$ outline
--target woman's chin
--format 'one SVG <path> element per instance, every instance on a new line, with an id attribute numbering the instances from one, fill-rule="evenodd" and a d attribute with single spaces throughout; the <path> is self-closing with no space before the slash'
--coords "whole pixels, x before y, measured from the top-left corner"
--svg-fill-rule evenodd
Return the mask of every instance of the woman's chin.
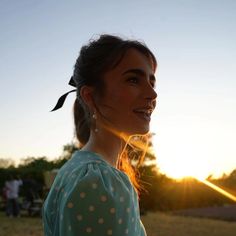
<path id="1" fill-rule="evenodd" d="M 142 126 L 130 127 L 131 126 L 127 127 L 120 128 L 122 127 L 120 127 L 116 129 L 109 129 L 114 133 L 115 133 L 120 136 L 124 138 L 124 139 L 128 139 L 129 136 L 141 135 L 145 135 L 149 133 L 150 129 L 149 124 L 148 125 L 144 125 L 141 127 Z"/>
<path id="2" fill-rule="evenodd" d="M 149 130 L 149 125 L 146 127 L 144 127 L 140 128 L 140 127 L 136 129 L 134 129 L 129 132 L 129 136 L 136 135 L 145 135 L 149 133 L 150 129 Z"/>

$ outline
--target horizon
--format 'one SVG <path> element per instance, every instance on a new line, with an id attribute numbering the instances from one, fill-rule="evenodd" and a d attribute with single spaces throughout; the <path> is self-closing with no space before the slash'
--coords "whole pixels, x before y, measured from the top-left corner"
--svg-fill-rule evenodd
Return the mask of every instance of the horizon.
<path id="1" fill-rule="evenodd" d="M 216 175 L 213 173 L 209 173 L 204 176 L 198 176 L 187 174 L 185 175 L 171 174 L 171 171 L 169 175 L 168 171 L 163 170 L 158 164 L 158 159 L 157 159 L 153 149 L 153 147 L 151 147 L 151 154 L 155 156 L 156 159 L 149 162 L 152 162 L 150 163 L 156 165 L 159 174 L 161 174 L 165 175 L 170 178 L 173 179 L 182 181 L 184 179 L 192 178 L 202 182 L 210 177 L 213 179 L 220 179 L 224 177 L 224 175 L 229 176 L 232 172 L 236 170 L 236 166 L 231 169 L 227 171 L 223 171 L 223 172 Z M 50 162 L 52 161 L 56 161 L 63 157 L 63 152 L 57 157 L 51 158 L 47 156 L 30 156 L 19 158 L 21 159 L 14 160 L 14 158 L 0 158 L 0 167 L 7 168 L 13 165 L 16 169 L 17 168 L 27 160 L 32 159 L 36 160 L 42 158 L 46 158 L 46 160 Z M 70 143 L 68 143 L 64 145 L 68 145 Z M 4 164 L 6 164 L 7 163 L 6 167 Z M 1 167 L 1 163 L 2 161 L 2 165 Z M 6 161 L 6 163 L 3 162 Z"/>

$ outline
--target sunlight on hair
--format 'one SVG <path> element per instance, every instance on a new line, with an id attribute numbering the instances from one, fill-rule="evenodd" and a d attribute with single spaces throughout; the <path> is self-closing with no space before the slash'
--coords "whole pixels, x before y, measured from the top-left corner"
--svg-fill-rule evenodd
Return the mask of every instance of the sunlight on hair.
<path id="1" fill-rule="evenodd" d="M 207 180 L 206 179 L 204 172 L 200 173 L 199 171 L 195 173 L 194 170 L 197 167 L 193 168 L 187 168 L 187 166 L 182 164 L 181 162 L 179 167 L 173 166 L 174 170 L 175 171 L 171 173 L 175 173 L 175 178 L 180 179 L 186 177 L 191 177 L 196 179 L 209 187 L 223 195 L 228 198 L 236 202 L 236 197 L 232 194 L 212 183 Z M 129 143 L 133 148 L 137 148 L 144 151 L 144 156 L 146 152 L 155 155 L 155 148 L 153 151 L 152 149 L 148 147 L 149 137 L 150 139 L 150 134 L 144 135 L 135 135 L 129 136 L 123 133 L 118 132 L 114 129 L 109 128 L 107 127 L 110 131 L 119 137 L 126 142 L 126 146 Z M 179 173 L 175 172 L 179 169 Z"/>
<path id="2" fill-rule="evenodd" d="M 147 149 L 150 137 L 151 134 L 149 133 L 145 135 L 133 134 L 135 135 L 128 135 L 124 133 L 120 132 L 113 128 L 102 124 L 104 128 L 105 128 L 125 142 L 126 143 L 125 147 L 128 144 L 134 148 L 137 148 L 141 150 L 147 151 Z"/>
<path id="3" fill-rule="evenodd" d="M 122 150 L 123 150 L 121 154 L 120 153 L 120 157 L 126 152 L 128 144 L 132 149 L 142 151 L 138 160 L 136 160 L 136 167 L 138 167 L 142 165 L 144 161 L 146 154 L 153 155 L 155 155 L 153 150 L 152 149 L 149 144 L 151 139 L 150 139 L 152 134 L 150 133 L 148 133 L 144 135 L 136 134 L 132 135 L 128 135 L 124 133 L 120 132 L 113 128 L 104 124 L 102 124 L 104 128 L 105 128 L 125 142 L 125 144 Z"/>

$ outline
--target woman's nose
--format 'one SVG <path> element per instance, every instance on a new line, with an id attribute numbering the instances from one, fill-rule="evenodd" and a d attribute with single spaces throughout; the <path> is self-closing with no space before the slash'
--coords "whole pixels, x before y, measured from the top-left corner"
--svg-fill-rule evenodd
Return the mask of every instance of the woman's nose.
<path id="1" fill-rule="evenodd" d="M 151 96 L 154 101 L 157 97 L 157 93 L 153 87 L 152 90 Z"/>
<path id="2" fill-rule="evenodd" d="M 152 100 L 156 100 L 157 96 L 157 93 L 153 87 L 154 86 L 152 86 L 149 84 L 147 89 L 145 95 L 146 98 Z"/>

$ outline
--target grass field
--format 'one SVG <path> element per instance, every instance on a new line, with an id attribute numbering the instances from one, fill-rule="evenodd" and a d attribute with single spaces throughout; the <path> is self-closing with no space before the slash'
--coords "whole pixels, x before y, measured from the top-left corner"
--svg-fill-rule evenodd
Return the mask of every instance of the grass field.
<path id="1" fill-rule="evenodd" d="M 175 216 L 162 213 L 149 213 L 142 218 L 143 223 L 146 229 L 148 236 L 236 236 L 236 222 L 229 222 L 217 220 L 213 220 L 204 218 L 196 218 L 180 216 Z"/>
<path id="2" fill-rule="evenodd" d="M 145 226 L 148 236 L 236 236 L 236 222 L 228 222 L 216 220 L 198 218 L 194 218 L 179 216 L 174 216 L 158 212 L 156 213 L 149 213 L 141 218 Z M 0 236 L 43 236 L 42 230 L 41 219 L 39 218 L 31 218 L 27 217 L 15 218 L 8 218 L 0 211 Z"/>

